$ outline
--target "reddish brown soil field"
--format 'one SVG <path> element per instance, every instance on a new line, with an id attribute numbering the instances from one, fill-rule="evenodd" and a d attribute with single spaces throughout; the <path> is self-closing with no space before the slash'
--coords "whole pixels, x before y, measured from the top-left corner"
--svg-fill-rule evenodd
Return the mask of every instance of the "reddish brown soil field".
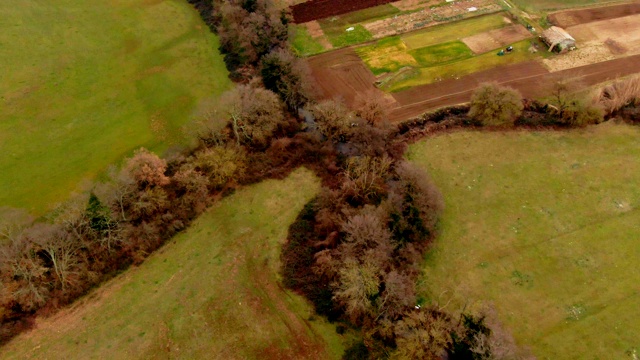
<path id="1" fill-rule="evenodd" d="M 292 6 L 291 9 L 295 23 L 302 23 L 339 15 L 354 11 L 365 9 L 371 7 L 389 3 L 396 0 L 311 0 L 306 2 Z"/>
<path id="2" fill-rule="evenodd" d="M 469 75 L 464 77 L 416 87 L 403 91 L 391 94 L 394 100 L 389 102 L 390 118 L 394 122 L 407 120 L 437 108 L 463 103 L 469 101 L 474 90 L 480 83 L 492 81 L 518 89 L 525 97 L 533 98 L 542 96 L 549 91 L 551 85 L 559 79 L 573 78 L 579 80 L 585 87 L 616 78 L 640 72 L 640 54 L 623 58 L 551 73 L 538 62 L 526 62 L 492 69 Z M 382 96 L 383 92 L 375 87 L 375 77 L 351 48 L 347 48 L 312 57 L 308 60 L 319 91 L 322 98 L 343 98 L 348 105 L 353 105 L 356 95 L 374 91 Z"/>
<path id="3" fill-rule="evenodd" d="M 533 36 L 521 23 L 503 28 L 489 31 L 464 38 L 461 40 L 476 54 L 481 54 L 528 38 Z"/>
<path id="4" fill-rule="evenodd" d="M 564 28 L 591 22 L 611 19 L 640 13 L 640 2 L 633 2 L 635 3 L 618 5 L 596 8 L 564 11 L 555 13 L 548 16 L 549 21 L 553 24 Z"/>
<path id="5" fill-rule="evenodd" d="M 363 94 L 374 92 L 381 96 L 390 97 L 375 86 L 376 77 L 373 74 L 366 66 L 351 47 L 342 49 L 322 54 L 308 58 L 308 62 L 312 73 L 318 85 L 317 88 L 322 98 L 339 98 L 345 101 L 347 105 L 352 106 L 358 93 Z"/>

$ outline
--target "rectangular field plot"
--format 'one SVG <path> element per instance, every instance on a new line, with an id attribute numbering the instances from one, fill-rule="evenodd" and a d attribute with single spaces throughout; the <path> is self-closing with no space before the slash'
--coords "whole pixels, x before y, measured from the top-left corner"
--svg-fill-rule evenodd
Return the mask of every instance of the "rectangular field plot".
<path id="1" fill-rule="evenodd" d="M 447 42 L 455 41 L 470 36 L 480 33 L 504 27 L 511 23 L 502 13 L 492 15 L 482 16 L 462 21 L 452 22 L 454 23 L 440 25 L 403 35 L 402 39 L 409 49 L 416 49 Z"/>
<path id="2" fill-rule="evenodd" d="M 511 0 L 517 7 L 526 11 L 537 12 L 547 10 L 565 9 L 574 7 L 587 6 L 595 6 L 609 3 L 620 2 L 617 0 L 538 0 L 534 1 L 528 0 Z"/>
<path id="3" fill-rule="evenodd" d="M 640 131 L 637 127 L 605 123 L 582 130 L 533 132 L 456 132 L 427 139 L 409 147 L 409 159 L 429 172 L 444 195 L 446 206 L 440 225 L 440 234 L 427 257 L 421 291 L 425 298 L 451 310 L 493 307 L 499 318 L 520 344 L 529 348 L 538 359 L 633 359 L 629 352 L 640 348 L 640 270 L 636 264 L 640 254 L 640 187 L 640 148 L 637 144 Z"/>
<path id="4" fill-rule="evenodd" d="M 324 32 L 328 38 L 333 47 L 342 47 L 365 42 L 373 39 L 371 33 L 365 28 L 360 24 L 347 28 L 334 28 L 324 29 Z"/>
<path id="5" fill-rule="evenodd" d="M 450 42 L 436 45 L 409 51 L 409 53 L 415 58 L 422 67 L 428 67 L 440 64 L 448 63 L 453 61 L 460 60 L 472 57 L 474 55 L 467 45 L 459 41 Z"/>
<path id="6" fill-rule="evenodd" d="M 320 20 L 318 22 L 328 39 L 334 47 L 341 47 L 365 42 L 374 39 L 372 35 L 362 24 L 370 21 L 374 21 L 381 18 L 389 17 L 401 11 L 392 5 L 387 4 L 338 16 L 328 18 Z M 352 28 L 351 32 L 346 30 Z"/>
<path id="7" fill-rule="evenodd" d="M 461 39 L 474 53 L 481 54 L 528 38 L 532 36 L 530 32 L 522 25 L 518 24 L 474 35 Z"/>
<path id="8" fill-rule="evenodd" d="M 446 79 L 460 77 L 499 66 L 513 64 L 548 56 L 548 52 L 542 51 L 535 53 L 530 53 L 531 44 L 531 40 L 525 40 L 512 45 L 514 49 L 512 53 L 501 56 L 497 56 L 496 52 L 494 51 L 453 62 L 445 63 L 441 65 L 420 68 L 406 76 L 393 81 L 386 84 L 385 90 L 394 92 L 403 90 L 412 87 L 431 83 Z"/>
<path id="9" fill-rule="evenodd" d="M 418 66 L 416 59 L 407 52 L 407 48 L 399 37 L 390 37 L 371 45 L 356 48 L 356 52 L 362 59 L 369 69 L 376 75 L 387 73 L 395 72 L 404 67 L 410 66 L 413 67 Z"/>

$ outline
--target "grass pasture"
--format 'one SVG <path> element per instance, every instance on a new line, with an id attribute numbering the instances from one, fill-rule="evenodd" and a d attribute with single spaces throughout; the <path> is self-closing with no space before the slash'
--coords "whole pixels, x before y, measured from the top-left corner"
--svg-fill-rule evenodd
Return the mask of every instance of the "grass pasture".
<path id="1" fill-rule="evenodd" d="M 630 359 L 633 351 L 640 351 L 640 270 L 636 264 L 640 254 L 640 189 L 637 185 L 640 181 L 640 128 L 606 123 L 585 129 L 563 132 L 479 132 L 463 131 L 440 135 L 411 145 L 409 159 L 428 170 L 445 197 L 446 207 L 440 226 L 441 232 L 426 260 L 425 275 L 419 286 L 426 299 L 447 305 L 447 309 L 476 309 L 488 305 L 495 308 L 501 320 L 521 345 L 529 346 L 538 359 Z"/>
<path id="2" fill-rule="evenodd" d="M 98 2 L 74 0 L 45 1 L 25 0 L 18 5 L 9 1 L 0 2 L 0 56 L 2 60 L 0 78 L 0 205 L 24 208 L 36 214 L 44 213 L 52 204 L 64 200 L 86 180 L 93 179 L 110 165 L 142 145 L 159 151 L 182 141 L 181 129 L 199 101 L 220 93 L 230 86 L 223 61 L 217 50 L 218 42 L 193 8 L 183 0 L 147 1 L 143 0 Z"/>
<path id="3" fill-rule="evenodd" d="M 486 15 L 430 27 L 403 35 L 402 40 L 408 48 L 414 50 L 448 42 L 456 41 L 466 37 L 491 30 L 498 29 L 509 25 L 503 13 Z"/>
<path id="4" fill-rule="evenodd" d="M 334 27 L 327 29 L 323 29 L 325 34 L 328 38 L 334 48 L 338 48 L 361 43 L 366 42 L 373 39 L 372 35 L 365 27 L 360 24 L 349 27 Z M 347 28 L 354 28 L 350 31 L 346 31 Z"/>
<path id="5" fill-rule="evenodd" d="M 546 10 L 557 10 L 564 9 L 587 6 L 593 6 L 604 5 L 608 3 L 619 3 L 619 0 L 538 0 L 534 1 L 524 0 L 509 0 L 519 8 L 525 11 L 536 12 L 540 12 Z"/>
<path id="6" fill-rule="evenodd" d="M 409 52 L 418 62 L 423 67 L 428 67 L 460 60 L 472 57 L 474 54 L 465 44 L 460 41 L 454 41 L 446 43 L 438 44 L 415 50 Z"/>
<path id="7" fill-rule="evenodd" d="M 199 359 L 276 359 L 291 358 L 320 359 L 339 359 L 343 351 L 341 337 L 335 333 L 335 327 L 318 318 L 312 318 L 312 309 L 302 297 L 287 291 L 278 285 L 279 255 L 290 224 L 319 189 L 319 182 L 310 171 L 299 169 L 284 180 L 269 180 L 241 190 L 217 203 L 188 229 L 140 265 L 123 273 L 71 307 L 48 319 L 39 319 L 36 330 L 22 334 L 0 350 L 0 357 L 4 359 L 19 358 L 129 359 L 168 358 Z"/>
<path id="8" fill-rule="evenodd" d="M 301 56 L 306 56 L 319 53 L 325 50 L 322 44 L 312 37 L 309 31 L 306 26 L 303 25 L 293 26 L 293 37 L 291 38 L 292 42 L 291 45 L 296 53 Z"/>

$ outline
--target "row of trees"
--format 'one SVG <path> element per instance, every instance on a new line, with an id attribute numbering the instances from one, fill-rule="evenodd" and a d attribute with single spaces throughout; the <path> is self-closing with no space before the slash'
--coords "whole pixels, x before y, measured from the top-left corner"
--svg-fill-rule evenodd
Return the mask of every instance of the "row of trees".
<path id="1" fill-rule="evenodd" d="M 546 123 L 556 125 L 573 127 L 599 123 L 604 120 L 604 108 L 598 99 L 585 99 L 583 95 L 576 93 L 576 85 L 569 81 L 558 81 L 553 84 L 548 102 L 538 108 L 538 112 L 544 114 Z M 496 83 L 484 83 L 473 93 L 470 105 L 469 117 L 481 125 L 500 126 L 513 126 L 522 115 L 524 106 L 522 96 L 517 90 L 507 87 L 501 86 Z"/>
<path id="2" fill-rule="evenodd" d="M 208 207 L 217 195 L 227 193 L 238 185 L 259 181 L 265 177 L 285 175 L 291 169 L 305 163 L 318 163 L 317 169 L 324 169 L 322 134 L 300 133 L 301 122 L 286 111 L 296 102 L 282 95 L 290 94 L 284 91 L 277 94 L 263 87 L 260 81 L 253 80 L 226 93 L 217 102 L 201 110 L 188 130 L 198 142 L 195 147 L 182 153 L 174 153 L 163 159 L 145 149 L 138 150 L 118 168 L 109 170 L 109 180 L 95 185 L 91 192 L 77 196 L 37 222 L 18 211 L 7 210 L 0 225 L 0 316 L 2 340 L 6 340 L 22 327 L 31 315 L 54 309 L 71 301 L 116 272 L 131 264 L 139 263 Z M 269 59 L 284 59 L 290 65 L 296 63 L 281 51 L 265 55 Z M 296 83 L 280 77 L 274 79 L 278 86 Z"/>

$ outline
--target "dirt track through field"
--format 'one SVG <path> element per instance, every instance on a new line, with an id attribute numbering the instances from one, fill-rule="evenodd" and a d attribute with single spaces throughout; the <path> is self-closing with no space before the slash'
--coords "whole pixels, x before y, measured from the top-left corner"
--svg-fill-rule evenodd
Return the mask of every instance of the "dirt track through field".
<path id="1" fill-rule="evenodd" d="M 541 65 L 535 62 L 528 62 L 489 70 L 470 75 L 457 80 L 448 80 L 438 83 L 421 86 L 392 94 L 400 106 L 391 111 L 390 120 L 395 122 L 409 119 L 440 107 L 453 105 L 469 101 L 474 90 L 480 83 L 488 81 L 495 81 L 503 85 L 518 89 L 527 98 L 535 98 L 543 95 L 556 80 L 563 79 L 575 79 L 585 86 L 589 86 L 622 76 L 640 72 L 640 55 L 637 55 L 557 72 L 551 74 Z"/>

